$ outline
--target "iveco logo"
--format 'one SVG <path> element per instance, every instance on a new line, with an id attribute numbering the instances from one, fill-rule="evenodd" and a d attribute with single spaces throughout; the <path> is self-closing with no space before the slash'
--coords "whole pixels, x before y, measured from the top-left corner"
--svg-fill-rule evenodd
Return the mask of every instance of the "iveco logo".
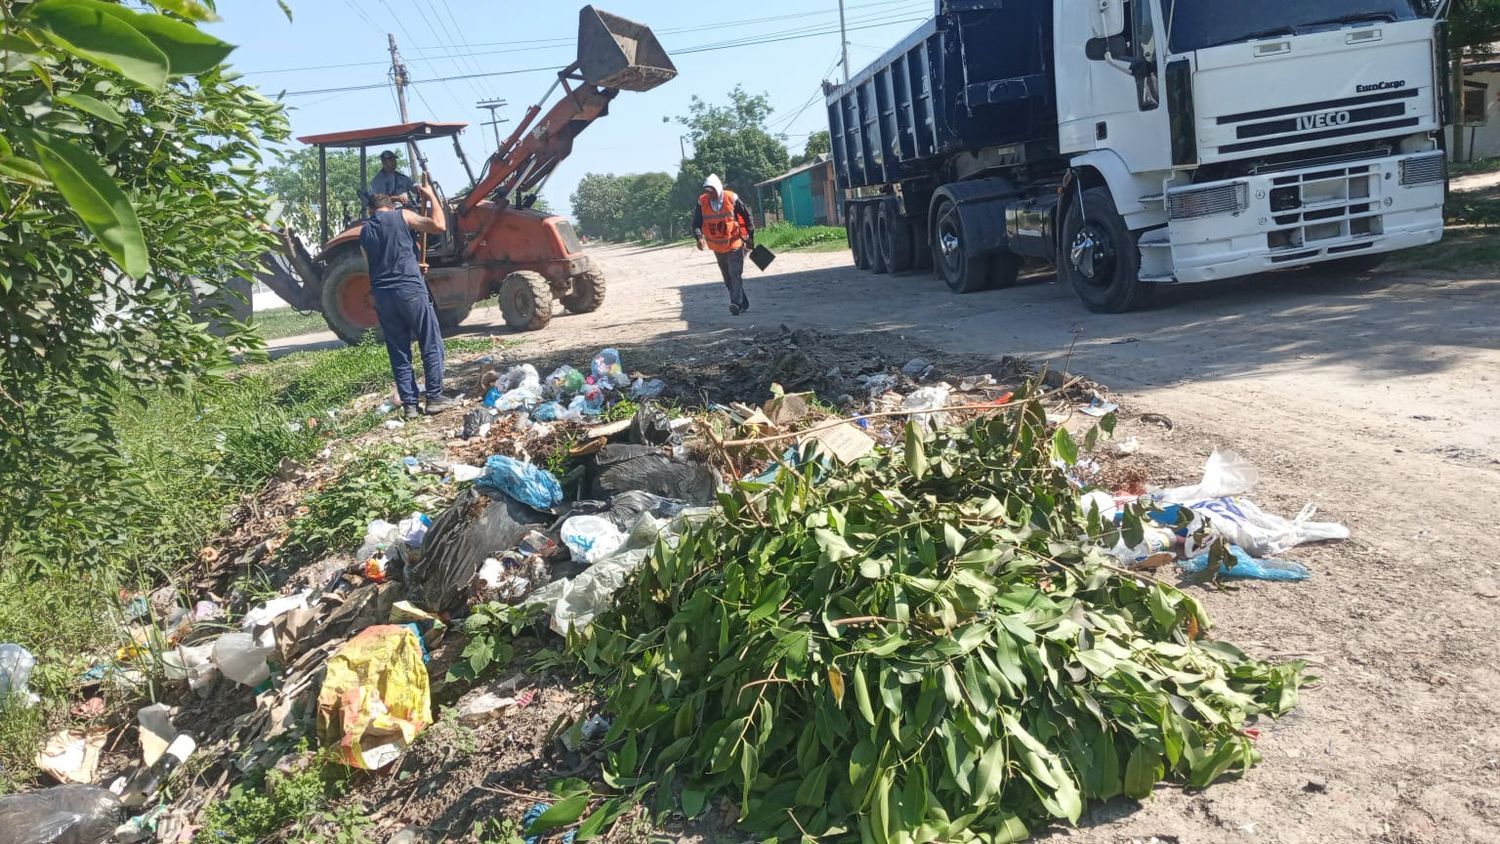
<path id="1" fill-rule="evenodd" d="M 1297 127 L 1298 131 L 1305 130 L 1343 126 L 1351 123 L 1351 115 L 1349 111 L 1337 111 L 1298 116 L 1297 121 Z"/>
<path id="2" fill-rule="evenodd" d="M 1393 90 L 1399 90 L 1405 88 L 1408 83 L 1404 80 L 1393 80 L 1367 84 L 1360 84 L 1356 86 L 1356 93 L 1363 93 Z"/>

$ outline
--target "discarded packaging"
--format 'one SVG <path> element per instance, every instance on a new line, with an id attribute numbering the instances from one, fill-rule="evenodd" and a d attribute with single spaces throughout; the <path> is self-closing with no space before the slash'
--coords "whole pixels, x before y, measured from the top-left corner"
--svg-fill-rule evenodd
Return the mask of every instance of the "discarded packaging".
<path id="1" fill-rule="evenodd" d="M 902 369 L 902 373 L 911 378 L 920 380 L 926 373 L 934 367 L 924 359 L 920 358 L 914 358 L 905 365 Z"/>
<path id="2" fill-rule="evenodd" d="M 308 608 L 308 600 L 311 596 L 311 590 L 305 590 L 298 593 L 269 601 L 247 612 L 241 624 L 241 629 L 248 632 L 270 624 L 283 615 L 298 609 Z"/>
<path id="3" fill-rule="evenodd" d="M 1263 511 L 1248 498 L 1225 498 L 1191 502 L 1187 505 L 1194 513 L 1208 520 L 1215 534 L 1257 556 L 1271 557 L 1302 544 L 1321 541 L 1347 539 L 1350 534 L 1347 527 L 1334 523 L 1311 521 L 1317 508 L 1309 503 L 1296 518 L 1289 520 Z"/>
<path id="4" fill-rule="evenodd" d="M 400 541 L 413 548 L 421 548 L 432 522 L 424 513 L 414 512 L 411 516 L 401 521 L 397 527 L 397 534 Z"/>
<path id="5" fill-rule="evenodd" d="M 571 552 L 574 561 L 588 564 L 592 564 L 613 554 L 625 542 L 625 534 L 607 519 L 591 515 L 579 515 L 570 518 L 563 522 L 561 529 L 561 539 Z"/>
<path id="6" fill-rule="evenodd" d="M 629 379 L 624 373 L 619 352 L 612 348 L 605 348 L 595 355 L 591 364 L 591 371 L 596 383 L 607 389 L 623 387 L 630 383 Z"/>
<path id="7" fill-rule="evenodd" d="M 584 375 L 569 365 L 563 365 L 554 370 L 547 378 L 545 383 L 549 394 L 559 397 L 565 397 L 573 395 L 583 388 L 585 381 Z"/>
<path id="8" fill-rule="evenodd" d="M 1309 570 L 1301 563 L 1278 559 L 1257 559 L 1237 545 L 1230 545 L 1229 549 L 1235 561 L 1234 565 L 1222 567 L 1216 575 L 1220 578 L 1246 578 L 1273 581 L 1291 582 L 1305 580 L 1310 576 Z M 1178 563 L 1185 572 L 1196 574 L 1205 572 L 1209 566 L 1210 553 L 1205 552 Z"/>
<path id="9" fill-rule="evenodd" d="M 39 701 L 39 697 L 30 692 L 28 686 L 30 676 L 36 664 L 34 656 L 24 647 L 17 643 L 0 644 L 0 709 L 17 696 L 20 696 L 27 706 L 33 705 Z"/>
<path id="10" fill-rule="evenodd" d="M 1088 406 L 1080 410 L 1084 414 L 1096 418 L 1105 416 L 1118 410 L 1119 406 L 1117 403 L 1109 402 L 1096 395 Z"/>
<path id="11" fill-rule="evenodd" d="M 224 634 L 215 642 L 212 657 L 213 663 L 226 678 L 245 686 L 256 687 L 270 677 L 270 671 L 266 661 L 275 651 L 274 641 L 269 641 L 270 635 L 260 639 L 247 632 L 234 632 Z"/>
<path id="12" fill-rule="evenodd" d="M 539 511 L 549 511 L 562 501 L 564 496 L 559 481 L 548 472 L 534 465 L 501 455 L 493 455 L 486 461 L 486 475 L 476 482 L 477 487 L 486 488 L 501 492 Z"/>
<path id="13" fill-rule="evenodd" d="M 499 694 L 494 691 L 483 689 L 476 689 L 460 699 L 455 707 L 457 720 L 464 725 L 473 726 L 497 719 L 506 714 L 518 704 L 516 698 Z"/>
<path id="14" fill-rule="evenodd" d="M 846 463 L 852 462 L 863 457 L 875 448 L 876 441 L 852 423 L 847 422 L 839 425 L 818 430 L 808 436 L 815 441 L 829 454 L 841 462 Z"/>
<path id="15" fill-rule="evenodd" d="M 949 424 L 949 414 L 942 412 L 930 412 L 949 405 L 951 389 L 945 384 L 920 389 L 908 395 L 902 403 L 901 409 L 911 412 L 911 417 L 916 423 L 930 431 L 940 430 Z"/>
<path id="16" fill-rule="evenodd" d="M 549 523 L 550 518 L 499 492 L 485 489 L 477 484 L 459 495 L 455 502 L 436 519 L 427 537 L 422 558 L 406 565 L 405 583 L 410 599 L 426 609 L 443 612 L 459 609 L 467 601 L 471 584 L 485 559 L 496 556 L 495 550 L 516 548 L 530 532 Z"/>
<path id="17" fill-rule="evenodd" d="M 175 736 L 158 760 L 137 772 L 125 783 L 120 796 L 121 804 L 128 809 L 134 809 L 144 805 L 191 755 L 197 748 L 197 742 L 192 734 L 184 732 Z"/>
<path id="18" fill-rule="evenodd" d="M 666 385 L 665 381 L 658 379 L 645 380 L 641 378 L 637 378 L 631 387 L 630 394 L 631 398 L 638 400 L 642 399 L 659 397 L 665 391 Z"/>
<path id="19" fill-rule="evenodd" d="M 178 731 L 172 721 L 170 707 L 160 703 L 138 709 L 139 736 L 142 749 L 143 763 L 148 767 L 155 764 L 166 751 Z"/>
<path id="20" fill-rule="evenodd" d="M 121 807 L 117 796 L 107 789 L 91 785 L 64 785 L 0 797 L 0 830 L 4 831 L 6 844 L 98 844 L 109 839 L 121 820 Z"/>
<path id="21" fill-rule="evenodd" d="M 395 761 L 432 721 L 429 683 L 420 640 L 408 626 L 382 625 L 366 629 L 330 656 L 318 700 L 317 729 L 320 740 L 325 746 L 334 746 L 342 760 L 354 768 L 377 770 Z"/>
<path id="22" fill-rule="evenodd" d="M 711 505 L 716 499 L 717 480 L 712 470 L 703 464 L 681 460 L 664 454 L 657 447 L 611 443 L 584 460 L 588 480 L 588 498 L 607 501 L 622 493 L 637 490 L 699 506 Z"/>
<path id="23" fill-rule="evenodd" d="M 452 478 L 455 483 L 462 483 L 476 480 L 483 476 L 484 471 L 478 467 L 466 464 L 456 464 L 451 467 L 452 474 Z"/>
<path id="24" fill-rule="evenodd" d="M 1215 450 L 1205 463 L 1202 479 L 1199 484 L 1162 490 L 1153 494 L 1153 499 L 1164 504 L 1178 503 L 1185 504 L 1194 501 L 1242 495 L 1251 491 L 1259 481 L 1259 474 L 1250 462 L 1233 452 Z"/>
<path id="25" fill-rule="evenodd" d="M 89 784 L 95 781 L 104 746 L 110 732 L 108 728 L 62 730 L 52 735 L 38 754 L 36 760 L 37 767 L 63 783 Z"/>

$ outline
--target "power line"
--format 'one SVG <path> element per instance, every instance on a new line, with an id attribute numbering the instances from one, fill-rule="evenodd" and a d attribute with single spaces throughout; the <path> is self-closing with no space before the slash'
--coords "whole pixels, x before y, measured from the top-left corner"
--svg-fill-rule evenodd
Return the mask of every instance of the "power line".
<path id="1" fill-rule="evenodd" d="M 448 0 L 441 0 L 441 5 L 452 24 L 452 31 L 459 45 L 463 46 L 470 68 L 476 72 L 481 72 L 485 69 L 480 66 L 472 54 L 474 53 L 474 48 L 468 41 L 463 27 L 458 21 Z M 448 27 L 444 26 L 445 32 L 450 31 Z M 442 22 L 440 17 L 438 22 Z"/>
<path id="2" fill-rule="evenodd" d="M 432 6 L 432 14 L 418 14 L 429 31 L 438 42 L 447 55 L 460 70 L 464 69 L 462 59 L 454 54 L 455 48 L 441 37 L 433 23 L 437 12 L 436 7 Z M 483 95 L 478 86 L 473 80 L 468 80 L 466 84 L 477 97 Z M 464 109 L 463 105 L 453 93 L 449 90 L 450 97 L 459 109 Z M 442 24 L 446 34 L 446 25 L 438 17 L 438 23 Z"/>

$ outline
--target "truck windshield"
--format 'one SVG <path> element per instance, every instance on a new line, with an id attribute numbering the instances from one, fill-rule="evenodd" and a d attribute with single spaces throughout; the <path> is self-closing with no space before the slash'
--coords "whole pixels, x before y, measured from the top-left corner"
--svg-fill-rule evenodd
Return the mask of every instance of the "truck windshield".
<path id="1" fill-rule="evenodd" d="M 1428 16 L 1426 0 L 1257 0 L 1253 2 L 1225 2 L 1221 0 L 1160 0 L 1170 39 L 1170 49 L 1177 53 L 1257 39 L 1306 33 L 1354 23 L 1408 20 Z"/>

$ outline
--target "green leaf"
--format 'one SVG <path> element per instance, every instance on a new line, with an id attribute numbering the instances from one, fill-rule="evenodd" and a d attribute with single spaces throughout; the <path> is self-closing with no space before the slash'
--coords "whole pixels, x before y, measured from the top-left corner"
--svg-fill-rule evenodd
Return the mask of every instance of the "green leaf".
<path id="1" fill-rule="evenodd" d="M 981 804 L 990 800 L 999 794 L 1004 785 L 1006 764 L 1005 743 L 1004 739 L 996 739 L 986 748 L 975 768 L 974 799 Z"/>
<path id="2" fill-rule="evenodd" d="M 1144 799 L 1150 795 L 1158 778 L 1159 759 L 1156 753 L 1144 744 L 1138 744 L 1133 749 L 1127 763 L 1123 787 L 1124 794 L 1135 799 Z"/>
<path id="3" fill-rule="evenodd" d="M 905 437 L 905 457 L 907 469 L 915 480 L 921 480 L 927 475 L 929 466 L 924 444 L 922 440 L 916 423 L 909 421 L 906 426 Z"/>
<path id="4" fill-rule="evenodd" d="M 681 804 L 684 815 L 689 819 L 697 817 L 703 810 L 707 801 L 707 792 L 699 789 L 684 788 L 681 793 Z"/>
<path id="5" fill-rule="evenodd" d="M 573 795 L 554 804 L 540 815 L 525 831 L 527 835 L 538 835 L 567 826 L 576 822 L 587 808 L 590 795 L 586 793 Z"/>
<path id="6" fill-rule="evenodd" d="M 1059 427 L 1055 432 L 1053 438 L 1053 449 L 1055 457 L 1070 466 L 1075 465 L 1078 459 L 1078 445 L 1065 428 Z"/>
<path id="7" fill-rule="evenodd" d="M 45 187 L 51 184 L 46 172 L 41 166 L 29 160 L 15 156 L 4 155 L 0 157 L 0 177 L 40 187 Z"/>
<path id="8" fill-rule="evenodd" d="M 86 95 L 74 93 L 56 96 L 56 101 L 66 104 L 106 121 L 117 126 L 124 126 L 123 118 L 113 107 L 95 98 Z"/>
<path id="9" fill-rule="evenodd" d="M 141 227 L 133 207 L 120 188 L 93 156 L 66 140 L 30 132 L 28 139 L 34 148 L 42 168 L 88 230 L 97 237 L 105 250 L 126 275 L 136 279 L 150 272 L 150 261 Z"/>
<path id="10" fill-rule="evenodd" d="M 620 798 L 613 798 L 606 801 L 596 810 L 579 824 L 574 840 L 579 842 L 592 840 L 605 831 L 619 817 L 630 808 L 632 804 Z"/>
<path id="11" fill-rule="evenodd" d="M 131 15 L 137 14 L 121 7 L 92 0 L 42 0 L 29 9 L 28 13 L 55 43 L 75 56 L 121 74 L 128 79 L 147 88 L 158 89 L 164 85 L 170 72 L 170 63 L 166 54 L 145 35 L 115 14 L 117 9 Z"/>
<path id="12" fill-rule="evenodd" d="M 854 688 L 857 705 L 860 713 L 867 723 L 874 727 L 877 723 L 871 701 L 867 682 L 864 673 L 862 662 L 856 662 L 851 681 Z"/>
<path id="13" fill-rule="evenodd" d="M 210 70 L 222 62 L 235 47 L 198 29 L 191 24 L 175 20 L 159 14 L 137 13 L 113 4 L 101 3 L 109 13 L 131 25 L 167 56 L 171 74 L 177 76 L 201 74 Z"/>

